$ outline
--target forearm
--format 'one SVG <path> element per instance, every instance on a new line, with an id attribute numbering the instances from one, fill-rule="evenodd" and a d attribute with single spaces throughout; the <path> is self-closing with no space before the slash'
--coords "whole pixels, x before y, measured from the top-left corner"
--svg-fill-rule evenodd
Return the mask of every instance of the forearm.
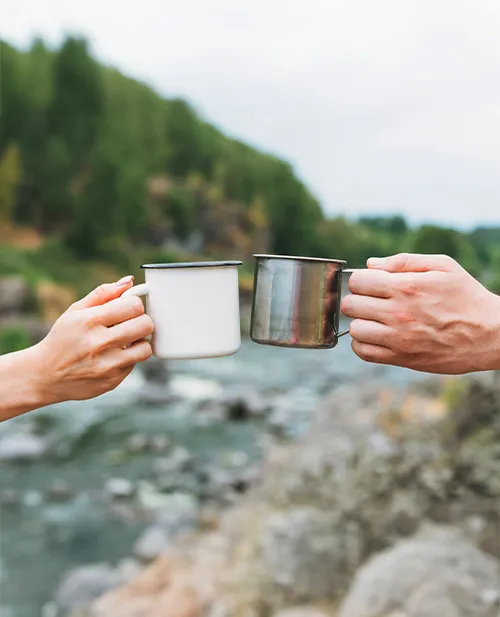
<path id="1" fill-rule="evenodd" d="M 0 356 L 0 422 L 46 405 L 47 403 L 40 387 L 41 382 L 36 359 L 36 347 L 14 353 Z"/>

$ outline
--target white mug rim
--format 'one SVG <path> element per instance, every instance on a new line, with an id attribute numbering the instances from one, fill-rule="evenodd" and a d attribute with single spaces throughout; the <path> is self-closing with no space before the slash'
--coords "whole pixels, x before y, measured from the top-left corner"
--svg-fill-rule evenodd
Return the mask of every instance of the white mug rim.
<path id="1" fill-rule="evenodd" d="M 156 270 L 165 269 L 176 269 L 199 268 L 215 267 L 219 268 L 226 267 L 237 267 L 242 265 L 243 261 L 202 261 L 198 262 L 161 263 L 153 264 L 146 264 L 140 265 L 142 269 L 151 270 L 158 269 Z"/>

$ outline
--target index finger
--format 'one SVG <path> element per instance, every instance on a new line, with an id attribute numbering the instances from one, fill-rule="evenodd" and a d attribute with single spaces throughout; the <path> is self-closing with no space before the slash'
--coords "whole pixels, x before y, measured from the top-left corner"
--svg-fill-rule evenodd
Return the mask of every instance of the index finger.
<path id="1" fill-rule="evenodd" d="M 353 272 L 350 277 L 349 284 L 350 291 L 354 294 L 369 296 L 387 299 L 392 297 L 394 292 L 394 276 L 390 273 L 382 270 L 360 269 Z"/>
<path id="2" fill-rule="evenodd" d="M 88 309 L 93 315 L 96 322 L 106 327 L 110 327 L 140 316 L 144 313 L 144 305 L 140 298 L 132 296 L 112 300 L 105 305 Z"/>

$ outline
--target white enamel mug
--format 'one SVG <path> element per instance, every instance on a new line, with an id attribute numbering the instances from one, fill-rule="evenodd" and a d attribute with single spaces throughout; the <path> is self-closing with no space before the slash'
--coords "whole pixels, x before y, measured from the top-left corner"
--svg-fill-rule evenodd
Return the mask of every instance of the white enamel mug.
<path id="1" fill-rule="evenodd" d="M 237 352 L 241 345 L 238 269 L 242 262 L 236 261 L 201 262 L 158 264 L 146 264 L 141 267 L 145 270 L 145 282 L 129 289 L 123 295 L 147 296 L 147 311 L 155 325 L 152 341 L 153 352 L 156 357 L 170 360 L 212 358 L 231 355 Z"/>

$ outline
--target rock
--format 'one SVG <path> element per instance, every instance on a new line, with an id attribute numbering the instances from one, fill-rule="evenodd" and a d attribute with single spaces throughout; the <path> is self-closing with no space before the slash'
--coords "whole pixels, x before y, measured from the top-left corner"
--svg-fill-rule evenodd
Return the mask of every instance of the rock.
<path id="1" fill-rule="evenodd" d="M 102 563 L 100 564 L 90 565 L 77 568 L 69 573 L 63 580 L 55 594 L 55 602 L 59 617 L 70 617 L 81 614 L 88 610 L 93 602 L 102 595 L 117 586 L 121 582 L 119 574 L 108 564 Z"/>
<path id="2" fill-rule="evenodd" d="M 22 501 L 22 497 L 20 493 L 16 489 L 12 488 L 5 488 L 0 493 L 0 505 L 7 507 L 21 506 Z"/>
<path id="3" fill-rule="evenodd" d="M 28 312 L 33 306 L 33 297 L 29 286 L 23 277 L 17 276 L 0 279 L 0 316 L 10 315 L 24 313 Z"/>
<path id="4" fill-rule="evenodd" d="M 29 490 L 24 493 L 22 500 L 23 505 L 29 508 L 34 508 L 40 506 L 43 502 L 43 495 L 39 491 L 33 490 Z"/>
<path id="5" fill-rule="evenodd" d="M 48 447 L 46 443 L 41 437 L 28 433 L 19 433 L 10 435 L 0 438 L 0 461 L 13 462 L 34 462 L 44 457 L 48 452 Z"/>
<path id="6" fill-rule="evenodd" d="M 376 617 L 398 610 L 409 617 L 495 617 L 498 586 L 498 565 L 495 559 L 481 552 L 459 531 L 454 528 L 425 525 L 419 533 L 409 539 L 402 540 L 393 547 L 373 557 L 356 575 L 350 591 L 340 611 L 340 617 Z"/>
<path id="7" fill-rule="evenodd" d="M 132 558 L 126 558 L 121 561 L 117 564 L 116 571 L 120 578 L 121 582 L 125 583 L 130 581 L 137 577 L 143 570 L 142 564 L 138 561 Z"/>
<path id="8" fill-rule="evenodd" d="M 228 420 L 239 421 L 254 417 L 261 417 L 270 411 L 271 405 L 262 395 L 259 391 L 251 386 L 246 386 L 242 385 L 226 389 L 220 398 L 217 402 L 224 409 L 225 415 Z"/>
<path id="9" fill-rule="evenodd" d="M 158 458 L 153 463 L 153 471 L 155 475 L 160 476 L 166 474 L 180 473 L 190 469 L 193 463 L 193 457 L 187 449 L 186 449 L 177 445 L 168 457 Z"/>
<path id="10" fill-rule="evenodd" d="M 161 526 L 167 533 L 170 538 L 194 530 L 197 526 L 199 520 L 200 512 L 199 503 L 193 495 L 179 493 L 170 495 L 167 497 L 165 505 L 160 509 L 155 512 L 154 519 L 157 525 Z"/>
<path id="11" fill-rule="evenodd" d="M 150 446 L 153 452 L 160 453 L 166 452 L 172 447 L 172 443 L 170 439 L 165 435 L 156 435 L 151 438 Z"/>
<path id="12" fill-rule="evenodd" d="M 128 451 L 133 454 L 138 454 L 143 452 L 147 449 L 148 445 L 148 439 L 145 435 L 139 434 L 135 434 L 130 436 L 126 443 L 126 447 Z"/>
<path id="13" fill-rule="evenodd" d="M 275 514 L 270 517 L 265 526 L 262 544 L 263 560 L 269 577 L 273 584 L 284 591 L 289 599 L 300 601 L 320 601 L 338 596 L 346 587 L 349 576 L 349 554 L 350 546 L 355 539 L 349 529 L 341 529 L 334 513 L 322 512 L 312 507 L 303 507 L 284 513 Z"/>
<path id="14" fill-rule="evenodd" d="M 132 497 L 134 493 L 134 487 L 131 481 L 123 478 L 112 478 L 107 481 L 105 488 L 106 492 L 114 499 L 124 499 Z"/>
<path id="15" fill-rule="evenodd" d="M 148 384 L 155 384 L 163 387 L 167 385 L 169 378 L 169 374 L 168 367 L 166 362 L 154 357 L 152 357 L 140 365 L 140 370 Z"/>
<path id="16" fill-rule="evenodd" d="M 162 556 L 141 574 L 138 578 L 100 598 L 92 607 L 91 617 L 200 617 L 205 613 L 204 608 L 208 603 L 205 580 L 198 574 L 190 577 L 183 575 L 183 568 L 178 563 L 170 563 L 168 557 Z"/>
<path id="17" fill-rule="evenodd" d="M 333 613 L 324 611 L 324 610 L 309 606 L 300 606 L 288 609 L 280 611 L 273 616 L 275 617 L 332 617 Z"/>
<path id="18" fill-rule="evenodd" d="M 73 491 L 69 484 L 68 484 L 63 480 L 54 480 L 48 489 L 48 496 L 49 500 L 56 501 L 69 501 L 73 496 Z"/>
<path id="19" fill-rule="evenodd" d="M 293 433 L 293 428 L 295 421 L 295 414 L 294 410 L 284 405 L 279 405 L 269 416 L 267 420 L 268 427 L 271 434 L 277 437 L 290 437 Z"/>
<path id="20" fill-rule="evenodd" d="M 154 560 L 165 551 L 171 542 L 169 535 L 163 527 L 156 525 L 146 529 L 136 542 L 133 550 L 134 556 L 142 562 L 149 563 Z"/>
<path id="21" fill-rule="evenodd" d="M 153 406 L 164 406 L 175 402 L 179 398 L 174 394 L 173 394 L 169 387 L 148 382 L 138 391 L 138 398 L 139 402 L 145 404 Z"/>

